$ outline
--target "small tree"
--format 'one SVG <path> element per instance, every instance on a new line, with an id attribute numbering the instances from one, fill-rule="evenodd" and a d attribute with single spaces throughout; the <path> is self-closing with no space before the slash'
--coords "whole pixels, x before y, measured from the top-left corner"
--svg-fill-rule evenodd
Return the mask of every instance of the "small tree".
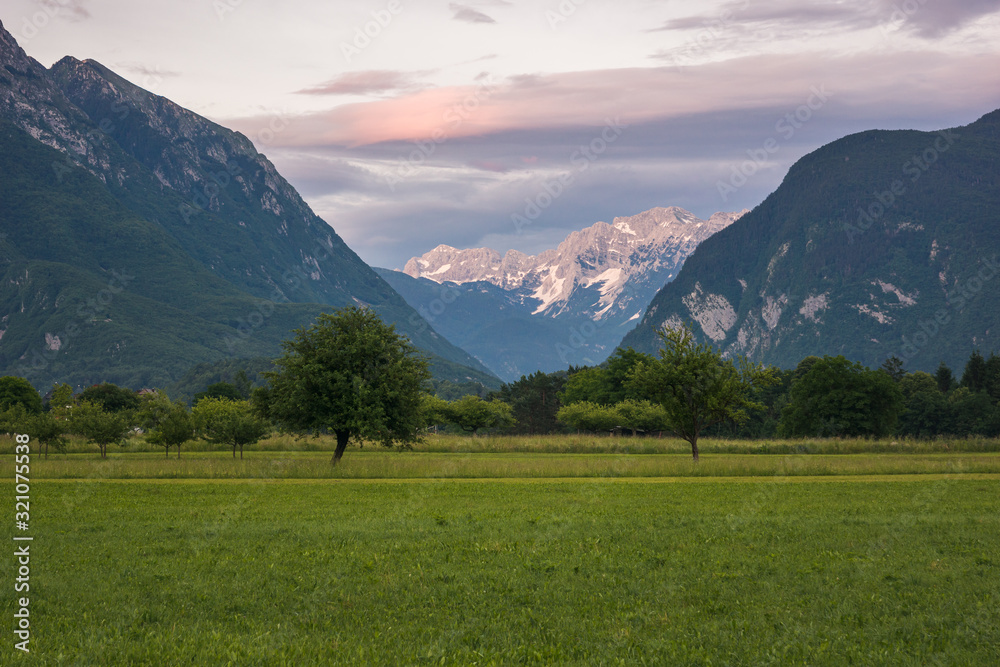
<path id="1" fill-rule="evenodd" d="M 71 431 L 84 437 L 90 442 L 98 445 L 101 453 L 101 458 L 107 458 L 107 445 L 114 443 L 123 444 L 131 430 L 130 413 L 126 412 L 106 412 L 99 405 L 86 401 L 81 401 L 79 405 L 72 409 L 69 422 Z"/>
<path id="2" fill-rule="evenodd" d="M 27 416 L 23 430 L 35 441 L 39 443 L 40 450 L 44 445 L 44 457 L 47 458 L 50 445 L 58 452 L 64 452 L 66 448 L 66 440 L 64 436 L 67 426 L 65 420 L 59 420 L 50 412 L 44 412 Z"/>
<path id="3" fill-rule="evenodd" d="M 511 407 L 502 401 L 494 400 L 486 401 L 477 396 L 468 395 L 447 404 L 444 414 L 446 420 L 457 425 L 463 430 L 471 433 L 475 436 L 481 428 L 500 428 L 512 426 L 516 423 L 512 415 Z"/>
<path id="4" fill-rule="evenodd" d="M 639 431 L 647 432 L 668 430 L 667 414 L 662 406 L 646 401 L 625 400 L 615 406 L 620 419 L 620 426 L 632 431 L 633 437 Z"/>
<path id="5" fill-rule="evenodd" d="M 142 399 L 142 407 L 139 414 L 140 423 L 147 432 L 147 442 L 165 447 L 165 456 L 169 456 L 169 447 L 176 446 L 179 459 L 182 444 L 194 438 L 195 428 L 193 416 L 182 401 L 171 402 L 165 395 L 158 393 L 146 394 Z"/>
<path id="6" fill-rule="evenodd" d="M 255 444 L 261 439 L 270 433 L 271 427 L 266 420 L 258 416 L 248 401 L 239 401 L 223 398 L 203 398 L 194 408 L 194 418 L 198 429 L 209 441 L 231 447 L 235 460 L 237 447 L 242 460 L 244 447 Z"/>
<path id="7" fill-rule="evenodd" d="M 557 418 L 564 423 L 579 431 L 584 431 L 596 433 L 609 432 L 621 423 L 621 416 L 614 406 L 606 406 L 588 401 L 581 401 L 561 407 L 557 414 Z"/>
<path id="8" fill-rule="evenodd" d="M 269 387 L 255 391 L 253 401 L 260 411 L 284 429 L 301 432 L 333 431 L 338 443 L 332 461 L 338 464 L 352 436 L 374 441 L 386 446 L 416 442 L 422 423 L 423 384 L 431 378 L 425 361 L 418 357 L 412 344 L 379 318 L 372 310 L 350 307 L 331 314 L 322 314 L 310 328 L 295 330 L 295 338 L 282 344 L 286 353 L 274 362 L 279 370 L 262 374 L 269 380 Z"/>
<path id="9" fill-rule="evenodd" d="M 632 373 L 632 384 L 638 393 L 663 406 L 669 430 L 691 444 L 693 460 L 699 461 L 698 439 L 701 433 L 711 425 L 729 420 L 742 423 L 748 419 L 748 410 L 764 410 L 764 406 L 750 399 L 755 388 L 773 385 L 779 381 L 773 369 L 750 363 L 745 357 L 739 356 L 736 361 L 724 359 L 710 344 L 697 344 L 690 328 L 685 326 L 679 329 L 659 330 L 658 334 L 663 344 L 658 361 L 638 363 Z"/>

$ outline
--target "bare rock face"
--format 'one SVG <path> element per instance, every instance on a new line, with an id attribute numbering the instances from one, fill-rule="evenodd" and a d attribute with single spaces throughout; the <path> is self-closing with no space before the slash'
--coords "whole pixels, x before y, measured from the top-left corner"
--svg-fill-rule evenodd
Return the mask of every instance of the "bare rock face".
<path id="1" fill-rule="evenodd" d="M 572 311 L 574 315 L 584 315 L 594 321 L 608 319 L 629 321 L 638 317 L 658 290 L 675 277 L 686 259 L 703 240 L 731 224 L 746 212 L 717 213 L 705 221 L 678 207 L 652 209 L 634 216 L 615 218 L 612 224 L 601 222 L 569 235 L 558 247 L 533 256 L 511 250 L 504 255 L 486 248 L 460 250 L 446 245 L 440 245 L 422 256 L 413 258 L 406 263 L 403 272 L 413 277 L 462 284 L 482 281 L 518 293 L 525 302 L 534 306 L 534 314 L 553 317 Z"/>

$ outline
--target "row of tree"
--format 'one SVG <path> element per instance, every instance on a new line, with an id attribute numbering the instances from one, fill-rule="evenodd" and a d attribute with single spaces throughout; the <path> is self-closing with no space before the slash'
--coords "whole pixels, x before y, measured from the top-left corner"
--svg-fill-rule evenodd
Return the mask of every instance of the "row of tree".
<path id="1" fill-rule="evenodd" d="M 238 448 L 241 459 L 244 447 L 257 442 L 271 431 L 271 425 L 257 415 L 248 401 L 231 397 L 203 396 L 190 410 L 184 402 L 170 400 L 166 395 L 156 391 L 137 392 L 110 384 L 96 385 L 74 395 L 68 384 L 56 385 L 45 405 L 35 389 L 23 377 L 0 377 L 0 432 L 27 433 L 47 457 L 50 446 L 57 451 L 65 451 L 67 434 L 78 435 L 97 446 L 102 458 L 106 458 L 108 445 L 125 443 L 130 436 L 143 432 L 148 442 L 164 447 L 166 457 L 173 447 L 180 458 L 181 445 L 197 437 L 232 448 L 234 459 Z"/>
<path id="2" fill-rule="evenodd" d="M 936 374 L 907 373 L 895 357 L 875 371 L 841 357 L 806 357 L 794 371 L 765 367 L 741 357 L 727 359 L 709 345 L 697 343 L 688 327 L 662 332 L 659 358 L 621 349 L 600 368 L 572 368 L 563 373 L 525 376 L 487 397 L 467 396 L 450 401 L 428 395 L 430 372 L 415 348 L 370 310 L 352 307 L 320 316 L 312 326 L 295 331 L 271 371 L 263 373 L 267 385 L 253 389 L 220 383 L 199 394 L 192 410 L 156 391 L 133 392 L 110 384 L 91 387 L 74 397 L 66 384 L 53 389 L 46 412 L 36 391 L 21 378 L 0 378 L 0 406 L 7 431 L 29 432 L 41 443 L 58 444 L 62 433 L 76 432 L 98 445 L 105 457 L 107 446 L 139 428 L 152 443 L 178 448 L 195 435 L 241 450 L 275 428 L 294 433 L 332 433 L 337 441 L 333 462 L 339 462 L 350 439 L 407 447 L 430 425 L 448 424 L 474 435 L 484 428 L 526 433 L 547 433 L 572 429 L 599 432 L 619 429 L 632 432 L 668 431 L 688 441 L 697 460 L 699 438 L 706 435 L 747 437 L 788 436 L 851 436 L 1000 434 L 1000 357 L 973 354 L 959 383 L 943 364 Z"/>

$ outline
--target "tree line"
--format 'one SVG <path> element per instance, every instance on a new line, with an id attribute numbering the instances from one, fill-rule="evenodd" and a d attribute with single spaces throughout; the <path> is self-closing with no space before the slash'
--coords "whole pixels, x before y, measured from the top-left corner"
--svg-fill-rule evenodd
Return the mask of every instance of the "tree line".
<path id="1" fill-rule="evenodd" d="M 622 348 L 600 367 L 572 367 L 565 372 L 525 376 L 484 397 L 469 395 L 449 401 L 432 394 L 427 363 L 409 341 L 368 309 L 352 307 L 320 316 L 312 326 L 294 331 L 262 386 L 254 388 L 244 374 L 231 383 L 217 382 L 196 396 L 192 408 L 155 390 L 134 391 L 111 384 L 94 385 L 75 395 L 69 385 L 56 385 L 44 400 L 24 378 L 0 377 L 0 431 L 27 433 L 45 449 L 65 450 L 65 435 L 75 433 L 97 446 L 103 458 L 109 446 L 141 432 L 149 442 L 180 453 L 183 444 L 197 437 L 231 449 L 234 456 L 276 430 L 301 434 L 332 434 L 337 442 L 332 463 L 339 462 L 350 440 L 408 447 L 430 428 L 446 427 L 475 435 L 483 431 L 540 434 L 575 431 L 637 433 L 668 432 L 689 442 L 696 461 L 700 437 L 847 437 L 1000 435 L 1000 357 L 973 352 L 959 381 L 943 363 L 935 374 L 906 371 L 895 356 L 875 371 L 840 356 L 808 357 L 790 371 L 751 363 L 745 357 L 725 358 L 709 344 L 697 343 L 688 327 L 659 332 L 662 344 L 658 357 Z"/>

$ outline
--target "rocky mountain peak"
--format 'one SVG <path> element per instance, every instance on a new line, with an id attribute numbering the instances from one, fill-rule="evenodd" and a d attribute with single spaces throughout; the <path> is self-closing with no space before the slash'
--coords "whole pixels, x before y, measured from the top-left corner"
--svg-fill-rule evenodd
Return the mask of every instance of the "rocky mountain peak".
<path id="1" fill-rule="evenodd" d="M 702 220 L 690 212 L 678 207 L 659 207 L 632 216 L 615 218 L 612 223 L 598 222 L 588 228 L 570 233 L 558 247 L 532 256 L 511 249 L 503 256 L 490 248 L 458 249 L 443 244 L 407 262 L 402 272 L 413 277 L 460 284 L 484 281 L 507 290 L 519 290 L 525 299 L 534 300 L 537 313 L 548 313 L 554 316 L 563 310 L 579 290 L 591 290 L 595 296 L 588 308 L 589 316 L 599 320 L 612 310 L 626 307 L 621 295 L 630 293 L 628 285 L 638 283 L 654 283 L 653 293 L 676 274 L 684 260 L 702 240 L 732 223 L 746 212 L 717 213 L 708 220 Z"/>

